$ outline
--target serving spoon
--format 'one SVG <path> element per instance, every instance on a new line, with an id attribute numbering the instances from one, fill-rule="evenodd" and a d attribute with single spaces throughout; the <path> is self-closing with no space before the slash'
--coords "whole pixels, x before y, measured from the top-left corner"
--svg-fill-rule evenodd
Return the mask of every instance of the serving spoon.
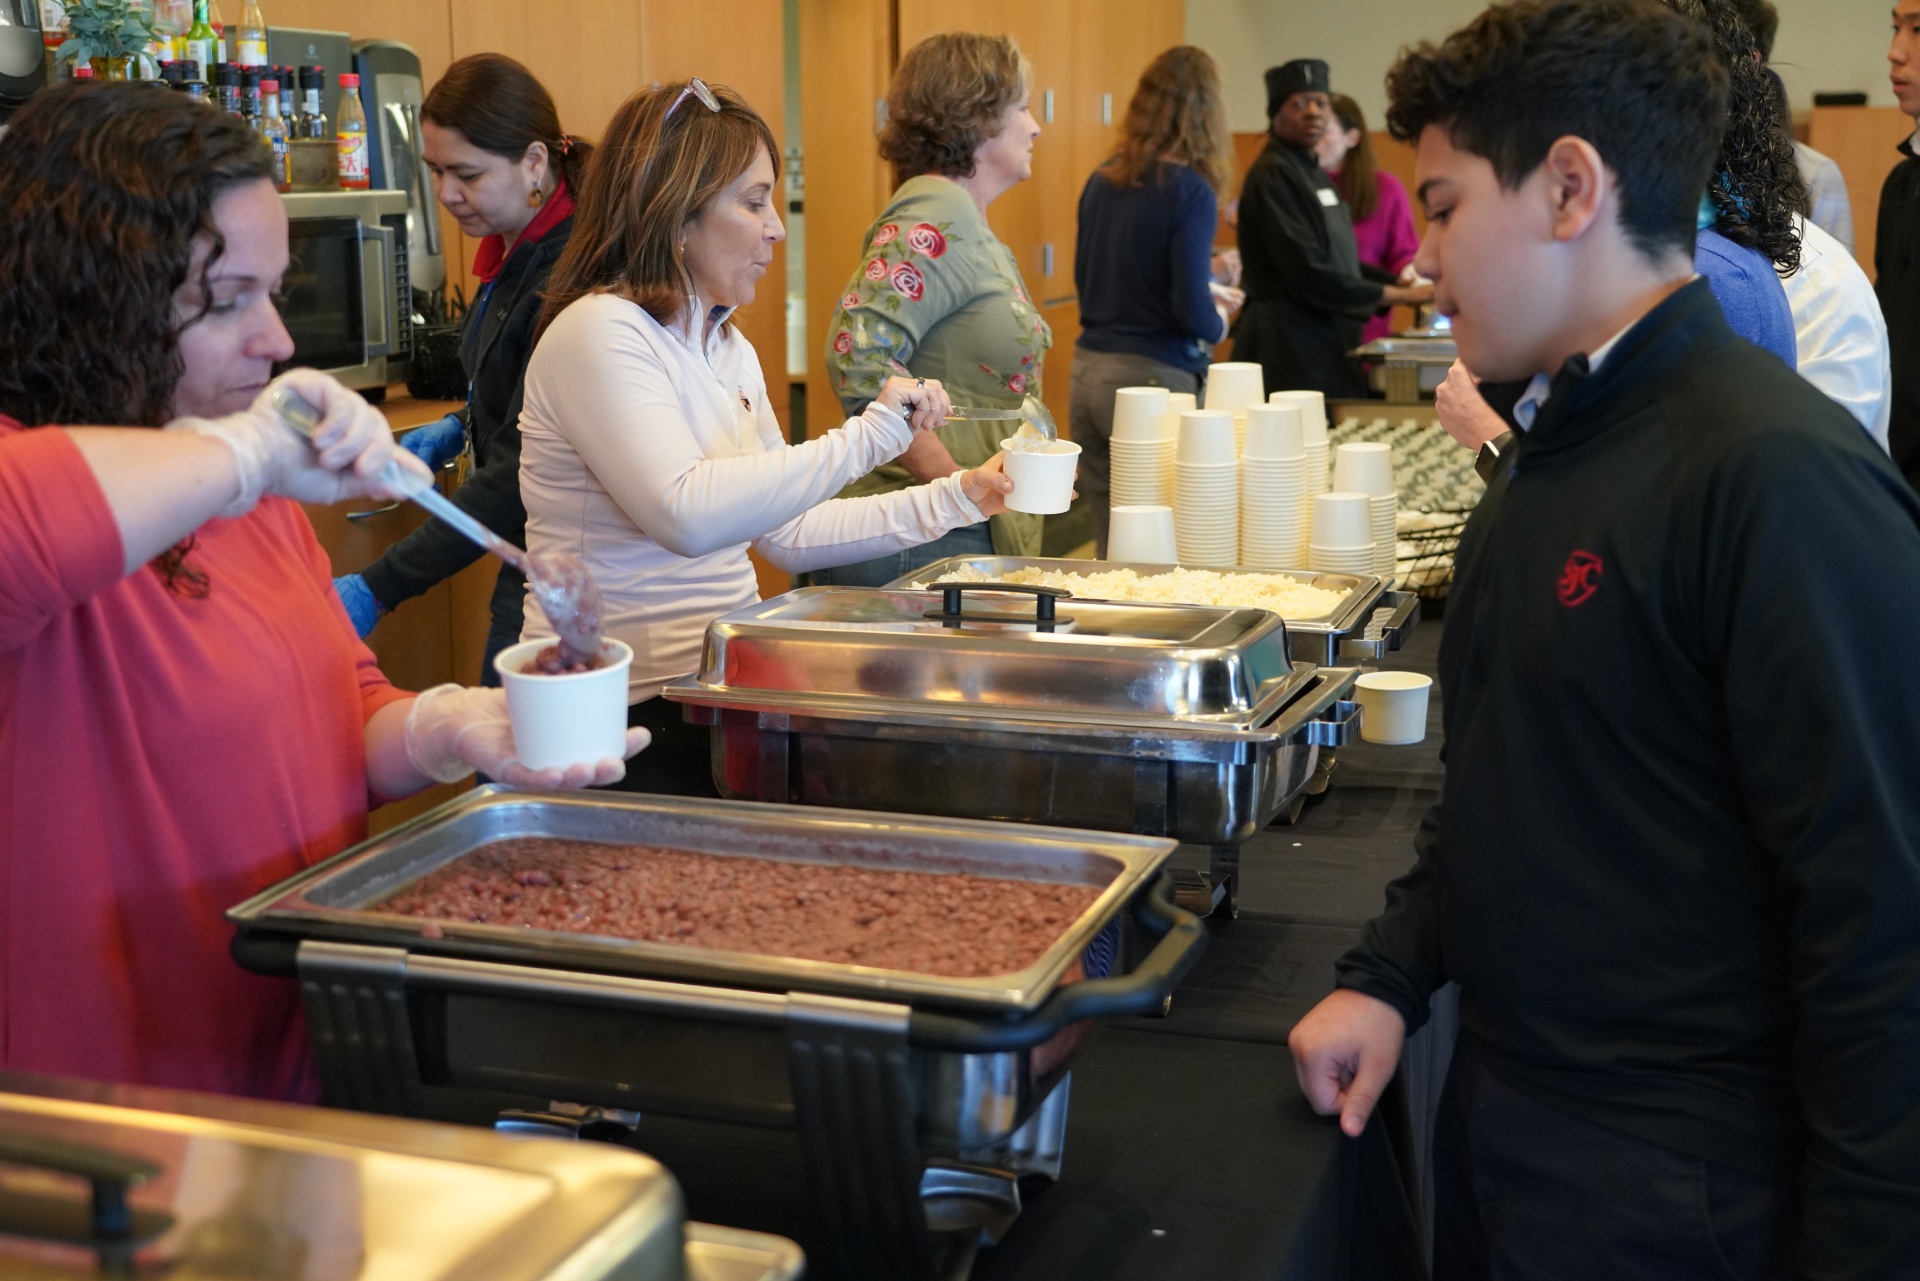
<path id="1" fill-rule="evenodd" d="M 948 421 L 1018 422 L 1022 424 L 1013 437 L 1024 442 L 1045 444 L 1057 441 L 1058 433 L 1056 422 L 1045 404 L 1037 397 L 1028 395 L 1017 410 L 982 408 L 956 405 L 951 407 L 947 417 Z"/>
<path id="2" fill-rule="evenodd" d="M 598 655 L 601 644 L 601 595 L 593 578 L 580 559 L 564 552 L 534 556 L 504 540 L 441 494 L 430 480 L 424 481 L 401 467 L 396 460 L 389 462 L 379 478 L 389 489 L 402 494 L 526 576 L 536 600 L 557 634 L 563 664 L 586 664 Z M 270 404 L 281 419 L 302 436 L 311 439 L 321 420 L 320 412 L 289 386 L 276 389 Z"/>

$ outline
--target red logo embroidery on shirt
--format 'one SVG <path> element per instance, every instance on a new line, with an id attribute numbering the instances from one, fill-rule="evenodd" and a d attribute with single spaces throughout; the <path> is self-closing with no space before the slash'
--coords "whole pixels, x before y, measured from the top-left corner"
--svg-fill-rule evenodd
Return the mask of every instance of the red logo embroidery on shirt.
<path id="1" fill-rule="evenodd" d="M 1603 560 L 1599 555 L 1583 550 L 1576 550 L 1570 553 L 1558 581 L 1557 589 L 1560 602 L 1569 609 L 1583 604 L 1597 592 L 1604 570 Z"/>

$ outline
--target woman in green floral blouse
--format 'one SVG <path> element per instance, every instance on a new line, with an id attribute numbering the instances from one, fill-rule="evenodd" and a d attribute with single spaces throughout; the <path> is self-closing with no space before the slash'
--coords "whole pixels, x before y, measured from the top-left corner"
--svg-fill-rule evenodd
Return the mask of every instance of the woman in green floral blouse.
<path id="1" fill-rule="evenodd" d="M 1041 367 L 1053 336 L 1023 285 L 1014 257 L 989 229 L 985 210 L 999 195 L 1031 176 L 1032 147 L 1040 129 L 1028 109 L 1032 68 L 1011 38 L 945 32 L 922 41 L 902 58 L 888 95 L 888 123 L 880 136 L 880 153 L 894 168 L 898 189 L 867 235 L 861 260 L 828 326 L 826 355 L 837 395 L 848 414 L 859 413 L 889 378 L 904 375 L 941 380 L 955 404 L 1011 409 L 1041 390 Z M 1008 512 L 914 549 L 872 561 L 812 573 L 811 583 L 877 586 L 939 558 L 964 554 L 1039 555 L 1042 517 Z M 849 485 L 842 496 L 878 493 L 926 482 L 983 463 L 997 452 L 1009 424 L 956 421 L 920 435 L 906 454 Z"/>

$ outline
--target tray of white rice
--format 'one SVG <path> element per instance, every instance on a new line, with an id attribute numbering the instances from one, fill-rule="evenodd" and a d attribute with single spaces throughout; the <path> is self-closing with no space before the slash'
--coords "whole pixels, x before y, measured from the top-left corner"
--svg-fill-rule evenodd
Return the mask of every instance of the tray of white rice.
<path id="1" fill-rule="evenodd" d="M 1418 618 L 1418 599 L 1412 593 L 1390 591 L 1378 577 L 1307 570 L 1266 570 L 1241 567 L 1207 568 L 1081 560 L 977 555 L 948 558 L 931 563 L 886 585 L 891 589 L 925 590 L 941 582 L 991 583 L 1055 588 L 1080 599 L 1267 609 L 1286 620 L 1292 660 L 1331 666 L 1339 659 L 1376 658 L 1388 650 L 1398 649 Z"/>

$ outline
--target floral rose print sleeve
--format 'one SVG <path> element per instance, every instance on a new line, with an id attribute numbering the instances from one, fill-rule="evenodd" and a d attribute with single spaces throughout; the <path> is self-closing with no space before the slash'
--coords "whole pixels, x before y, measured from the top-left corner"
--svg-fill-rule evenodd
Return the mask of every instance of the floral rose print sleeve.
<path id="1" fill-rule="evenodd" d="M 859 263 L 827 328 L 826 357 L 836 393 L 849 413 L 856 412 L 893 376 L 940 377 L 959 404 L 1011 403 L 1040 388 L 1041 364 L 1052 336 L 1022 286 L 1014 260 L 961 189 L 945 179 L 922 177 L 906 182 L 868 233 Z"/>

